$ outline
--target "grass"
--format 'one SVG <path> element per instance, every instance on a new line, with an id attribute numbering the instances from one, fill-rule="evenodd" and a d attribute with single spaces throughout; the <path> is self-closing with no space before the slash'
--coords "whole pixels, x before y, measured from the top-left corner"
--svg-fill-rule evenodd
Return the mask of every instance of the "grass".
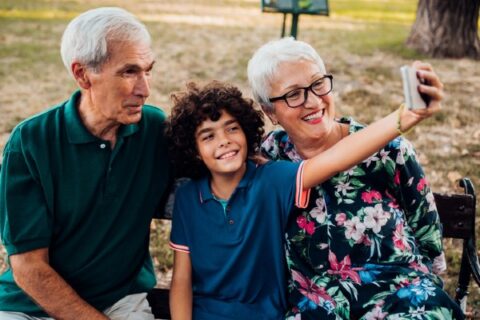
<path id="1" fill-rule="evenodd" d="M 249 94 L 246 73 L 247 60 L 262 43 L 280 36 L 281 14 L 261 14 L 259 0 L 181 0 L 177 1 L 65 0 L 2 0 L 0 4 L 0 111 L 0 151 L 4 145 L 13 126 L 21 120 L 67 98 L 75 86 L 63 66 L 59 54 L 59 43 L 63 30 L 70 19 L 86 9 L 106 5 L 118 5 L 131 11 L 143 19 L 152 34 L 157 60 L 149 103 L 169 109 L 169 93 L 183 89 L 186 82 L 193 80 L 203 82 L 213 79 L 232 82 Z M 418 149 L 420 159 L 435 192 L 457 192 L 455 178 L 470 176 L 475 184 L 480 189 L 480 105 L 477 100 L 480 89 L 480 73 L 479 62 L 468 60 L 449 60 L 427 59 L 403 46 L 414 20 L 417 0 L 331 0 L 331 17 L 315 16 L 300 16 L 298 38 L 312 44 L 324 58 L 328 71 L 334 74 L 335 105 L 339 114 L 350 115 L 366 123 L 379 118 L 397 107 L 402 100 L 399 67 L 416 59 L 424 59 L 434 65 L 445 85 L 446 93 L 444 111 L 416 129 L 409 137 Z M 167 245 L 169 225 L 162 222 L 153 222 L 151 248 L 159 275 L 171 268 L 172 254 Z M 459 270 L 459 243 L 449 241 L 446 245 L 449 269 Z M 470 303 L 480 310 L 480 291 L 472 286 Z M 453 292 L 455 272 L 451 271 L 445 278 L 449 292 Z M 4 257 L 0 250 L 0 270 Z"/>

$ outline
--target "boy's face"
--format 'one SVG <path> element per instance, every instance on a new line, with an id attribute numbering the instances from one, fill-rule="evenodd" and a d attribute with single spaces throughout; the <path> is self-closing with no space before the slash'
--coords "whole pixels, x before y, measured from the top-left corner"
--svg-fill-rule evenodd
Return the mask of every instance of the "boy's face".
<path id="1" fill-rule="evenodd" d="M 199 156 L 211 173 L 213 179 L 219 175 L 226 176 L 234 176 L 238 175 L 243 176 L 246 168 L 246 161 L 248 149 L 247 146 L 247 140 L 243 130 L 237 120 L 227 112 L 222 111 L 221 116 L 216 122 L 209 119 L 202 122 L 197 128 L 195 134 L 196 144 Z"/>

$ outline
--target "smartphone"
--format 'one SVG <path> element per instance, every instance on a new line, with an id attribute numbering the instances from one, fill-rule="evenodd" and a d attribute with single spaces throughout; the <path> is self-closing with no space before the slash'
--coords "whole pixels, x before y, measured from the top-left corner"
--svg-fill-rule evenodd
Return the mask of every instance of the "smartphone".
<path id="1" fill-rule="evenodd" d="M 425 84 L 425 81 L 421 80 L 417 75 L 417 71 L 415 68 L 408 66 L 401 66 L 400 70 L 402 77 L 403 86 L 405 101 L 405 103 L 408 109 L 421 109 L 427 107 L 430 101 L 430 97 L 428 95 L 420 93 L 418 90 L 418 86 L 421 84 Z"/>

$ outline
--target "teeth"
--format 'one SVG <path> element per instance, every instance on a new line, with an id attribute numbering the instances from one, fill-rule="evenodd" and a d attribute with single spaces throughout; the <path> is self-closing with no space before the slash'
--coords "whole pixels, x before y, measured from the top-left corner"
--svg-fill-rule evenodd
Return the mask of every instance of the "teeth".
<path id="1" fill-rule="evenodd" d="M 320 118 L 323 116 L 324 112 L 325 109 L 323 109 L 318 112 L 313 114 L 311 114 L 303 118 L 303 120 L 308 121 L 313 119 Z"/>
<path id="2" fill-rule="evenodd" d="M 234 151 L 230 152 L 229 152 L 220 156 L 219 159 L 223 159 L 231 157 L 235 155 L 237 153 Z"/>

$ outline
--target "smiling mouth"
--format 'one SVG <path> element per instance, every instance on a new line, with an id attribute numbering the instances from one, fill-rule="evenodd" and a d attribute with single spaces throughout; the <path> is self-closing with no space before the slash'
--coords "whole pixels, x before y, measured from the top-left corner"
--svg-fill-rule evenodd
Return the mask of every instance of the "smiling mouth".
<path id="1" fill-rule="evenodd" d="M 218 158 L 217 156 L 217 159 L 222 160 L 232 158 L 238 154 L 238 151 L 232 151 L 228 152 L 219 156 Z"/>
<path id="2" fill-rule="evenodd" d="M 306 122 L 317 120 L 323 118 L 325 111 L 325 109 L 321 109 L 323 110 L 319 110 L 318 112 L 312 113 L 302 118 L 303 121 L 308 121 Z"/>

